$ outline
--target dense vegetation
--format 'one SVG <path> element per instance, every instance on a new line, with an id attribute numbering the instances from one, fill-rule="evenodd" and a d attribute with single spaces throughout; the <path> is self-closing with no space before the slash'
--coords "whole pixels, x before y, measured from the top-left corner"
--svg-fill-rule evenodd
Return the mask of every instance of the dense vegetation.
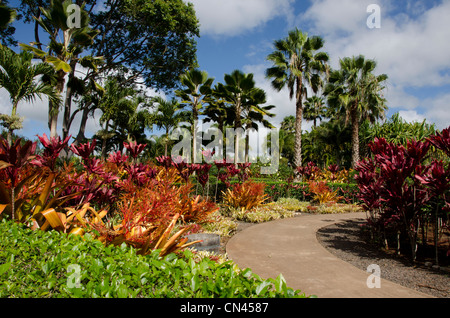
<path id="1" fill-rule="evenodd" d="M 257 86 L 253 75 L 234 69 L 218 83 L 204 71 L 196 69 L 195 38 L 198 34 L 198 22 L 192 5 L 180 0 L 166 1 L 108 1 L 98 10 L 99 1 L 91 0 L 80 6 L 79 26 L 71 27 L 71 1 L 22 0 L 16 11 L 1 3 L 0 87 L 9 93 L 12 113 L 0 115 L 4 138 L 0 137 L 0 261 L 0 297 L 286 297 L 305 296 L 287 287 L 282 277 L 265 280 L 228 262 L 218 261 L 218 256 L 201 257 L 185 250 L 197 242 L 188 242 L 187 234 L 202 232 L 231 236 L 238 221 L 263 222 L 304 213 L 342 213 L 366 210 L 369 216 L 368 226 L 373 238 L 387 248 L 395 244 L 399 253 L 406 237 L 414 260 L 430 245 L 427 234 L 432 230 L 436 264 L 448 255 L 448 246 L 438 244 L 449 225 L 450 143 L 449 129 L 440 131 L 428 123 L 407 123 L 396 114 L 384 122 L 387 108 L 383 93 L 386 74 L 375 75 L 376 61 L 359 56 L 341 58 L 338 70 L 330 69 L 323 39 L 295 29 L 274 44 L 275 50 L 267 58 L 272 64 L 266 75 L 276 90 L 287 88 L 296 106 L 295 116 L 285 117 L 279 130 L 280 164 L 277 173 L 261 175 L 262 159 L 250 164 L 249 130 L 272 127 L 273 105 L 267 105 L 266 92 Z M 189 141 L 190 154 L 185 162 L 171 155 L 176 142 L 169 136 L 183 125 L 194 138 L 207 133 L 198 130 L 198 120 L 210 122 L 222 132 L 227 128 L 246 131 L 241 137 L 221 141 L 212 149 L 193 138 Z M 48 97 L 48 127 L 51 135 L 39 134 L 36 142 L 16 136 L 23 126 L 18 103 Z M 20 44 L 20 53 L 15 52 L 14 30 L 10 23 L 14 18 L 33 23 L 36 40 L 32 45 Z M 101 128 L 91 139 L 85 136 L 87 119 L 97 111 L 101 113 L 99 120 Z M 67 286 L 69 264 L 80 266 L 80 289 Z M 146 88 L 163 90 L 173 97 L 169 100 L 147 95 Z M 77 116 L 81 117 L 78 133 L 73 139 L 69 132 Z M 313 121 L 314 127 L 308 132 L 302 130 L 302 119 Z M 161 136 L 147 136 L 154 126 L 163 131 Z M 58 134 L 57 120 L 59 110 L 64 118 Z M 48 43 L 40 43 L 42 34 L 48 35 Z M 306 96 L 306 87 L 311 88 L 315 96 Z M 85 70 L 82 77 L 77 76 L 76 68 Z M 230 145 L 237 150 L 230 159 Z"/>
<path id="2" fill-rule="evenodd" d="M 88 298 L 140 298 L 144 297 L 159 298 L 216 298 L 220 297 L 233 298 L 246 298 L 305 297 L 305 295 L 288 288 L 282 276 L 275 279 L 262 280 L 249 269 L 241 270 L 230 261 L 223 263 L 214 262 L 208 258 L 196 259 L 189 250 L 177 256 L 173 254 L 161 259 L 157 250 L 146 256 L 137 255 L 136 250 L 123 244 L 119 247 L 106 247 L 99 241 L 93 239 L 91 235 L 79 236 L 69 236 L 56 232 L 33 231 L 21 225 L 3 220 L 0 224 L 0 297 L 33 298 L 65 297 Z"/>

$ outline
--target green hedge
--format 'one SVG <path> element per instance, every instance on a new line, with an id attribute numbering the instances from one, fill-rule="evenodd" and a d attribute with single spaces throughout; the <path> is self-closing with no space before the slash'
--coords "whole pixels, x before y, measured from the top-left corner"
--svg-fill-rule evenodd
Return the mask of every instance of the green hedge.
<path id="1" fill-rule="evenodd" d="M 276 201 L 280 198 L 294 198 L 303 201 L 311 201 L 311 195 L 307 182 L 294 183 L 290 183 L 283 181 L 274 181 L 267 178 L 251 178 L 252 181 L 265 183 L 267 185 L 265 191 L 268 195 L 271 201 Z M 340 202 L 347 203 L 360 203 L 357 196 L 359 191 L 357 183 L 328 183 L 327 186 L 333 191 L 337 190 L 339 196 L 344 197 Z M 220 181 L 216 184 L 216 180 L 213 176 L 205 187 L 204 192 L 203 189 L 200 185 L 196 185 L 196 193 L 199 194 L 208 195 L 212 200 L 216 199 L 216 202 L 220 202 L 222 197 L 222 191 L 226 191 L 226 185 Z M 240 182 L 236 177 L 230 180 L 231 185 L 232 184 Z"/>
<path id="2" fill-rule="evenodd" d="M 280 182 L 274 181 L 276 182 L 265 181 L 266 185 L 266 193 L 268 194 L 272 201 L 276 201 L 280 198 L 293 198 L 297 199 L 301 201 L 310 201 L 313 195 L 309 189 L 308 183 L 294 183 Z M 338 195 L 342 197 L 341 202 L 346 203 L 358 203 L 359 201 L 357 195 L 359 190 L 357 184 L 335 183 L 328 183 L 327 185 L 331 191 L 337 191 Z"/>
<path id="3" fill-rule="evenodd" d="M 194 261 L 192 252 L 186 250 L 180 257 L 173 254 L 163 259 L 158 256 L 158 250 L 146 257 L 137 255 L 134 249 L 125 245 L 118 247 L 107 247 L 87 234 L 83 237 L 71 236 L 54 231 L 32 231 L 22 225 L 3 220 L 0 224 L 0 297 L 39 298 L 70 298 L 74 297 L 87 298 L 127 298 L 131 297 L 142 298 L 206 298 L 225 297 L 229 298 L 258 297 L 270 298 L 277 297 L 305 297 L 305 295 L 288 287 L 281 275 L 276 279 L 263 280 L 248 269 L 241 271 L 231 261 L 220 264 L 207 258 L 197 262 Z"/>

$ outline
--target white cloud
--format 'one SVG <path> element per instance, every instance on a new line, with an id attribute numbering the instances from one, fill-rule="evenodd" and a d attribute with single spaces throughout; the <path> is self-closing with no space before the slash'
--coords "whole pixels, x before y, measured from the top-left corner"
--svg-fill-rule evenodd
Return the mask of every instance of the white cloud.
<path id="1" fill-rule="evenodd" d="M 409 111 L 403 111 L 403 110 L 398 112 L 400 117 L 406 121 L 407 122 L 424 122 L 422 121 L 426 118 L 424 116 L 413 110 Z"/>
<path id="2" fill-rule="evenodd" d="M 312 3 L 308 10 L 298 17 L 297 24 L 309 23 L 310 35 L 321 35 L 325 40 L 324 50 L 330 54 L 332 68 L 339 68 L 339 58 L 363 54 L 366 58 L 375 59 L 378 63 L 375 73 L 386 73 L 389 77 L 385 94 L 390 109 L 400 112 L 406 120 L 421 121 L 426 117 L 428 122 L 434 122 L 440 128 L 446 127 L 450 121 L 450 98 L 448 94 L 436 97 L 422 96 L 421 87 L 434 87 L 446 92 L 450 86 L 450 61 L 449 57 L 450 45 L 450 0 L 443 0 L 432 3 L 428 1 L 408 1 L 400 3 L 386 0 L 377 1 L 381 9 L 381 29 L 369 29 L 366 24 L 369 14 L 366 9 L 373 0 L 319 0 Z M 408 91 L 417 91 L 413 96 Z"/>
<path id="3" fill-rule="evenodd" d="M 347 0 L 341 1 L 329 0 L 315 1 L 312 6 L 300 17 L 312 23 L 312 31 L 324 37 L 326 45 L 325 49 L 331 54 L 333 67 L 338 67 L 338 59 L 343 57 L 362 54 L 369 58 L 377 60 L 378 64 L 378 72 L 388 74 L 392 82 L 399 86 L 411 85 L 416 86 L 434 86 L 450 84 L 450 75 L 442 74 L 442 70 L 450 69 L 450 61 L 448 54 L 450 47 L 450 21 L 448 17 L 450 13 L 450 1 L 446 1 L 426 11 L 414 19 L 405 14 L 412 11 L 417 15 L 418 9 L 424 9 L 423 5 L 409 5 L 403 9 L 407 12 L 397 12 L 387 0 L 380 1 L 381 15 L 381 29 L 369 29 L 366 24 L 369 13 L 366 12 L 367 6 L 373 0 Z"/>
<path id="4" fill-rule="evenodd" d="M 285 16 L 292 19 L 292 11 L 291 4 L 295 1 L 291 0 L 200 0 L 190 0 L 189 2 L 193 3 L 196 11 L 197 16 L 200 22 L 200 29 L 201 35 L 224 36 L 233 36 L 238 35 L 261 26 L 272 19 L 278 16 Z"/>
<path id="5" fill-rule="evenodd" d="M 450 93 L 446 93 L 433 98 L 429 98 L 424 100 L 422 104 L 422 109 L 424 109 L 424 117 L 427 118 L 427 122 L 435 123 L 438 129 L 444 129 L 450 127 Z"/>

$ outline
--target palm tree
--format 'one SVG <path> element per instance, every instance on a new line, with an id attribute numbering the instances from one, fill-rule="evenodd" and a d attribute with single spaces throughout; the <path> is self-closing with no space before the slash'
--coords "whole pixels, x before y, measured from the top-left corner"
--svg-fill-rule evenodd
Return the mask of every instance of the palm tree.
<path id="1" fill-rule="evenodd" d="M 198 147 L 196 138 L 198 129 L 197 124 L 199 115 L 206 99 L 210 97 L 212 90 L 211 86 L 214 80 L 213 78 L 209 78 L 207 72 L 194 69 L 181 76 L 180 80 L 185 89 L 176 91 L 176 95 L 182 99 L 182 103 L 188 104 L 192 112 L 192 130 L 193 142 L 192 146 L 193 152 L 192 157 L 193 163 L 197 163 L 197 147 Z"/>
<path id="2" fill-rule="evenodd" d="M 147 142 L 145 131 L 152 123 L 152 114 L 146 109 L 147 103 L 147 98 L 142 95 L 135 95 L 130 98 L 126 98 L 120 105 L 118 112 L 113 119 L 112 130 L 115 134 L 114 138 L 116 144 L 122 153 L 123 148 L 123 143 L 133 141 L 143 144 Z"/>
<path id="3" fill-rule="evenodd" d="M 308 121 L 313 121 L 314 127 L 315 129 L 317 126 L 317 119 L 322 120 L 326 115 L 326 106 L 323 98 L 317 96 L 313 96 L 308 98 L 307 98 L 304 105 L 304 119 Z"/>
<path id="4" fill-rule="evenodd" d="M 233 115 L 231 111 L 230 107 L 228 107 L 226 101 L 217 96 L 216 92 L 217 86 L 213 90 L 213 92 L 208 101 L 208 103 L 205 107 L 201 115 L 205 116 L 203 120 L 204 123 L 215 123 L 216 127 L 222 134 L 222 138 L 219 138 L 218 142 L 219 146 L 219 150 L 217 156 L 222 159 L 225 153 L 224 146 L 224 140 L 225 136 L 223 135 L 226 126 L 232 125 L 232 119 Z"/>
<path id="5" fill-rule="evenodd" d="M 15 10 L 9 7 L 3 3 L 0 3 L 0 30 L 5 29 L 7 28 L 9 24 L 13 22 L 15 19 L 17 14 Z"/>
<path id="6" fill-rule="evenodd" d="M 17 108 L 20 101 L 33 102 L 37 96 L 41 99 L 45 95 L 56 105 L 60 104 L 59 94 L 55 90 L 53 86 L 38 80 L 38 76 L 50 76 L 53 72 L 52 68 L 49 64 L 42 63 L 32 64 L 33 55 L 26 52 L 16 53 L 4 46 L 0 45 L 0 87 L 4 88 L 8 91 L 12 105 L 11 115 L 0 115 L 3 122 L 3 126 L 8 130 L 7 139 L 11 146 L 13 130 L 22 129 L 22 119 L 17 116 Z"/>
<path id="7" fill-rule="evenodd" d="M 53 65 L 56 73 L 56 87 L 58 92 L 62 95 L 64 88 L 66 75 L 69 74 L 69 80 L 74 77 L 76 65 L 82 60 L 91 62 L 85 64 L 97 64 L 96 58 L 91 56 L 79 57 L 85 48 L 91 45 L 95 37 L 99 34 L 99 30 L 92 30 L 89 26 L 89 14 L 84 9 L 80 10 L 80 25 L 76 27 L 70 27 L 68 23 L 72 11 L 67 8 L 74 3 L 70 0 L 59 1 L 57 0 L 51 0 L 49 9 L 40 8 L 42 16 L 34 18 L 36 21 L 50 37 L 50 41 L 48 47 L 48 53 L 42 50 L 33 46 L 24 44 L 19 44 L 23 49 L 31 52 L 44 61 Z M 57 136 L 57 124 L 59 109 L 58 105 L 53 105 L 50 101 L 49 106 L 49 125 L 51 138 Z M 71 111 L 70 109 L 72 94 L 70 87 L 68 85 L 64 106 L 64 119 L 63 130 L 65 134 L 68 130 L 68 123 Z M 39 47 L 40 44 L 36 43 Z"/>
<path id="8" fill-rule="evenodd" d="M 218 83 L 216 93 L 219 97 L 224 99 L 229 105 L 233 114 L 235 131 L 236 133 L 234 143 L 234 152 L 235 150 L 234 161 L 236 165 L 239 160 L 238 154 L 240 149 L 239 142 L 238 130 L 243 128 L 243 121 L 242 116 L 244 111 L 254 105 L 258 104 L 254 102 L 256 98 L 261 98 L 262 94 L 260 89 L 255 86 L 255 82 L 253 78 L 253 74 L 244 74 L 241 70 L 236 70 L 229 74 L 225 74 L 224 78 L 225 84 Z"/>
<path id="9" fill-rule="evenodd" d="M 244 126 L 246 134 L 245 137 L 245 162 L 249 162 L 249 134 L 251 129 L 258 131 L 259 127 L 258 123 L 262 124 L 266 128 L 275 128 L 265 117 L 274 117 L 275 114 L 268 112 L 272 109 L 276 107 L 274 105 L 262 106 L 261 105 L 266 103 L 266 94 L 264 90 L 257 88 L 255 88 L 250 95 L 250 98 L 242 110 L 242 122 Z"/>
<path id="10" fill-rule="evenodd" d="M 290 164 L 294 163 L 293 162 L 294 156 L 294 151 L 293 153 L 295 142 L 295 129 L 296 121 L 295 116 L 290 115 L 285 117 L 281 123 L 279 135 L 280 140 L 279 141 L 279 147 L 280 153 L 283 157 L 287 159 Z"/>
<path id="11" fill-rule="evenodd" d="M 70 120 L 72 123 L 77 113 L 81 112 L 81 119 L 80 124 L 77 135 L 73 143 L 75 146 L 81 144 L 86 140 L 85 133 L 88 117 L 93 115 L 98 108 L 101 100 L 104 96 L 105 92 L 104 88 L 99 85 L 92 79 L 86 82 L 83 82 L 83 88 L 76 92 L 77 97 L 76 101 L 79 107 L 72 113 Z"/>
<path id="12" fill-rule="evenodd" d="M 330 106 L 336 110 L 338 114 L 345 114 L 346 124 L 350 121 L 352 129 L 352 168 L 355 168 L 360 158 L 359 153 L 359 131 L 360 123 L 367 119 L 373 122 L 378 119 L 383 118 L 387 108 L 385 104 L 386 100 L 382 96 L 382 91 L 385 87 L 381 84 L 388 79 L 387 75 L 383 74 L 376 76 L 372 73 L 376 67 L 376 61 L 367 59 L 364 56 L 360 55 L 356 57 L 347 57 L 340 60 L 340 70 L 333 71 L 330 75 L 329 82 L 326 87 L 324 94 L 328 96 L 328 102 Z"/>
<path id="13" fill-rule="evenodd" d="M 324 41 L 321 37 L 315 36 L 310 37 L 306 34 L 296 28 L 292 31 L 290 31 L 287 38 L 275 41 L 275 51 L 266 58 L 272 62 L 274 66 L 267 69 L 266 73 L 267 77 L 272 79 L 272 86 L 279 91 L 286 87 L 288 88 L 291 100 L 295 95 L 296 103 L 296 127 L 295 150 L 295 166 L 299 168 L 302 164 L 301 146 L 302 132 L 303 106 L 303 99 L 307 97 L 306 83 L 313 88 L 317 87 L 318 75 L 328 71 L 327 65 L 329 58 L 328 54 L 323 52 L 316 52 L 324 46 Z"/>
<path id="14" fill-rule="evenodd" d="M 114 129 L 111 132 L 110 128 L 115 128 L 113 124 L 119 116 L 121 108 L 127 108 L 130 99 L 136 94 L 135 88 L 123 86 L 119 80 L 115 77 L 109 77 L 104 86 L 105 93 L 99 103 L 99 108 L 102 112 L 102 116 L 100 118 L 100 122 L 103 126 L 102 130 L 98 131 L 97 135 L 102 141 L 102 146 L 101 151 L 102 155 L 102 159 L 105 159 L 107 154 L 107 146 L 108 140 L 112 138 L 116 133 Z"/>
<path id="15" fill-rule="evenodd" d="M 169 101 L 159 96 L 154 98 L 154 102 L 156 105 L 156 109 L 153 115 L 153 120 L 156 125 L 158 129 L 164 129 L 165 133 L 165 157 L 168 153 L 169 133 L 181 123 L 189 119 L 189 113 L 183 110 L 183 106 L 175 98 Z"/>
<path id="16" fill-rule="evenodd" d="M 349 127 L 345 125 L 345 121 L 340 119 L 334 119 L 320 125 L 316 131 L 318 140 L 330 146 L 331 154 L 334 159 L 332 162 L 340 166 L 349 166 L 351 156 L 350 152 L 351 146 L 350 148 L 351 135 Z"/>

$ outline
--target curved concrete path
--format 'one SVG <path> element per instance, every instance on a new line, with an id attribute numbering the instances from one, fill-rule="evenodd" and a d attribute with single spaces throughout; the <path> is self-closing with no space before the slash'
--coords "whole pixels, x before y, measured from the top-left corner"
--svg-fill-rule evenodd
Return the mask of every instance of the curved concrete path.
<path id="1" fill-rule="evenodd" d="M 286 280 L 288 287 L 299 289 L 307 295 L 315 295 L 321 298 L 432 298 L 430 296 L 385 280 L 384 281 L 382 272 L 380 288 L 367 288 L 367 281 L 371 273 L 366 272 L 336 257 L 320 244 L 316 237 L 316 233 L 320 228 L 349 219 L 365 219 L 365 213 L 354 213 L 350 214 L 322 215 L 307 215 L 255 225 L 240 232 L 230 239 L 226 247 L 227 255 L 241 268 L 249 268 L 255 273 L 263 278 L 276 278 L 281 273 Z"/>

